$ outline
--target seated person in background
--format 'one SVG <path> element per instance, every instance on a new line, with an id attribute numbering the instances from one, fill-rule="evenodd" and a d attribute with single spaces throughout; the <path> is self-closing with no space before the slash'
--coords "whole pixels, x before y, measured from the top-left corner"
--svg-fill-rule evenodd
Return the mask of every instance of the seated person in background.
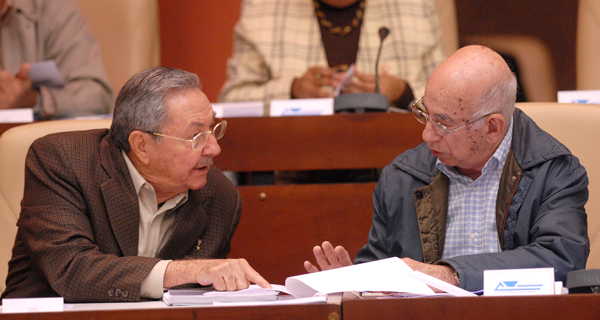
<path id="1" fill-rule="evenodd" d="M 116 301 L 138 301 L 142 298 L 162 298 L 163 289 L 186 284 L 212 285 L 218 290 L 234 290 L 246 288 L 253 282 L 263 287 L 271 287 L 244 259 L 225 259 L 230 251 L 230 241 L 239 222 L 241 211 L 241 198 L 233 184 L 216 168 L 211 166 L 212 160 L 221 151 L 217 141 L 225 132 L 226 122 L 217 119 L 207 98 L 201 91 L 198 76 L 185 71 L 160 67 L 156 67 L 140 72 L 127 82 L 117 97 L 111 129 L 59 133 L 40 138 L 33 143 L 26 158 L 25 193 L 22 202 L 17 234 L 3 298 L 61 296 L 71 302 Z"/>
<path id="2" fill-rule="evenodd" d="M 586 170 L 564 145 L 542 130 L 523 112 L 515 108 L 516 80 L 502 57 L 490 49 L 480 46 L 468 46 L 457 51 L 441 64 L 430 77 L 424 95 L 411 108 L 418 120 L 426 125 L 422 135 L 425 143 L 400 155 L 384 169 L 374 193 L 373 223 L 366 244 L 358 253 L 354 263 L 360 263 L 391 257 L 400 257 L 412 268 L 471 291 L 483 289 L 483 270 L 499 269 L 554 267 L 556 281 L 565 281 L 568 271 L 584 269 L 589 252 L 587 217 L 584 207 L 588 199 L 588 180 Z M 326 242 L 312 250 L 322 270 L 351 265 L 352 261 L 344 248 Z M 307 260 L 305 267 L 310 273 L 319 270 Z"/>
<path id="3" fill-rule="evenodd" d="M 235 28 L 233 55 L 228 62 L 228 78 L 221 91 L 219 100 L 225 102 L 248 101 L 264 101 L 267 115 L 270 101 L 276 99 L 332 97 L 333 89 L 342 78 L 347 67 L 354 63 L 357 71 L 353 81 L 344 88 L 343 93 L 375 92 L 375 62 L 380 43 L 379 28 L 385 26 L 391 30 L 383 45 L 380 63 L 380 93 L 387 95 L 389 104 L 402 108 L 407 108 L 414 95 L 422 95 L 427 79 L 433 70 L 444 58 L 435 1 L 429 0 L 244 0 L 241 9 L 241 16 Z"/>
<path id="4" fill-rule="evenodd" d="M 111 113 L 113 103 L 113 95 L 106 72 L 102 63 L 100 47 L 74 2 L 70 0 L 0 0 L 0 45 L 2 49 L 0 59 L 0 109 L 19 108 L 33 108 L 36 119 L 61 118 Z M 33 86 L 29 75 L 30 63 L 40 62 L 53 59 L 67 84 L 61 88 L 41 86 Z"/>

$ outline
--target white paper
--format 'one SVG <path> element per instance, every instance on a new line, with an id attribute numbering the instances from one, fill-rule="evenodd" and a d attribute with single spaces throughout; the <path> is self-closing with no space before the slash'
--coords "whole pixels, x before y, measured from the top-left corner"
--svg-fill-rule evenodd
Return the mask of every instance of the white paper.
<path id="1" fill-rule="evenodd" d="M 414 271 L 413 273 L 409 273 L 407 274 L 417 280 L 421 281 L 432 287 L 434 287 L 455 296 L 464 296 L 462 297 L 471 296 L 478 296 L 475 294 L 470 292 L 456 286 L 450 284 L 437 278 L 431 276 L 418 271 Z"/>
<path id="2" fill-rule="evenodd" d="M 334 97 L 338 97 L 341 92 L 341 91 L 346 83 L 351 80 L 351 79 L 354 75 L 354 73 L 355 67 L 353 63 L 347 70 L 344 76 L 336 88 L 334 92 Z"/>
<path id="3" fill-rule="evenodd" d="M 317 99 L 302 99 L 280 100 L 272 100 L 270 104 L 270 116 L 274 117 L 277 116 L 300 116 L 333 115 L 333 108 L 334 102 L 333 98 L 319 98 Z"/>
<path id="4" fill-rule="evenodd" d="M 43 62 L 33 63 L 31 64 L 31 68 L 29 72 L 29 76 L 32 81 L 34 86 L 62 87 L 66 84 L 56 65 L 53 60 L 48 60 Z"/>
<path id="5" fill-rule="evenodd" d="M 264 102 L 260 101 L 254 101 L 252 102 L 245 102 L 223 103 L 211 103 L 213 110 L 219 118 L 251 117 L 264 117 Z"/>
<path id="6" fill-rule="evenodd" d="M 34 121 L 33 113 L 33 109 L 29 108 L 20 108 L 18 109 L 6 109 L 0 110 L 0 123 L 29 123 Z"/>
<path id="7" fill-rule="evenodd" d="M 295 297 L 309 297 L 313 296 L 317 293 L 326 294 L 338 292 L 355 291 L 374 291 L 403 292 L 427 295 L 432 295 L 435 293 L 424 282 L 414 279 L 406 274 L 414 271 L 398 257 L 394 257 L 366 263 L 335 269 L 318 272 L 292 277 L 286 278 L 286 287 Z"/>
<path id="8" fill-rule="evenodd" d="M 64 306 L 64 299 L 61 297 L 55 297 L 51 298 L 20 298 L 2 299 L 2 313 L 21 313 L 40 312 L 63 311 Z"/>

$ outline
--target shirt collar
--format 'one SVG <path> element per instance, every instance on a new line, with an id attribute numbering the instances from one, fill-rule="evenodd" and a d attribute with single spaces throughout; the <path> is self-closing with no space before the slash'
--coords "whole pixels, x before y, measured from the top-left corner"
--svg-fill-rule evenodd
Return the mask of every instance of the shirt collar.
<path id="1" fill-rule="evenodd" d="M 136 194 L 140 194 L 139 193 L 142 187 L 146 184 L 150 186 L 154 190 L 151 184 L 146 181 L 141 175 L 131 161 L 125 151 L 121 150 L 124 159 L 126 163 L 135 188 Z M 183 199 L 187 199 L 189 190 L 186 191 L 177 195 L 179 197 L 183 196 Z"/>

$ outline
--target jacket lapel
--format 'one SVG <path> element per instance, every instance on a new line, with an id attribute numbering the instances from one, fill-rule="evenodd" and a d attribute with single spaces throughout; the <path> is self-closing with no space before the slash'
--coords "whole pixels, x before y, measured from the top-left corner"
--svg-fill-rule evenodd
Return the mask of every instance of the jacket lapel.
<path id="1" fill-rule="evenodd" d="M 110 136 L 108 135 L 101 141 L 101 164 L 110 178 L 101 185 L 101 189 L 109 220 L 117 242 L 124 256 L 137 256 L 138 252 L 139 232 L 139 205 L 135 189 L 121 151 L 115 146 L 108 142 Z"/>
<path id="2" fill-rule="evenodd" d="M 210 197 L 210 188 L 207 186 L 198 191 L 194 191 L 190 190 L 188 194 L 189 198 L 187 202 L 177 209 L 177 215 L 173 227 L 173 232 L 168 241 L 158 253 L 157 257 L 164 259 L 172 259 L 184 257 L 193 249 L 194 251 L 198 244 L 198 240 L 202 240 L 202 236 L 209 221 L 204 205 L 205 201 Z"/>

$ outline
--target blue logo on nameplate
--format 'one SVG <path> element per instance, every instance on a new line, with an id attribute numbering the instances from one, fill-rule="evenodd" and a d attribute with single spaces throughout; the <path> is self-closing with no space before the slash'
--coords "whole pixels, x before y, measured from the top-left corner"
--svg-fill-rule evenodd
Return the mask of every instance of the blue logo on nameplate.
<path id="1" fill-rule="evenodd" d="M 502 281 L 500 282 L 499 282 L 494 291 L 498 292 L 509 291 L 513 291 L 511 292 L 517 291 L 521 292 L 526 291 L 539 291 L 543 286 L 543 284 L 519 284 L 518 281 Z"/>

